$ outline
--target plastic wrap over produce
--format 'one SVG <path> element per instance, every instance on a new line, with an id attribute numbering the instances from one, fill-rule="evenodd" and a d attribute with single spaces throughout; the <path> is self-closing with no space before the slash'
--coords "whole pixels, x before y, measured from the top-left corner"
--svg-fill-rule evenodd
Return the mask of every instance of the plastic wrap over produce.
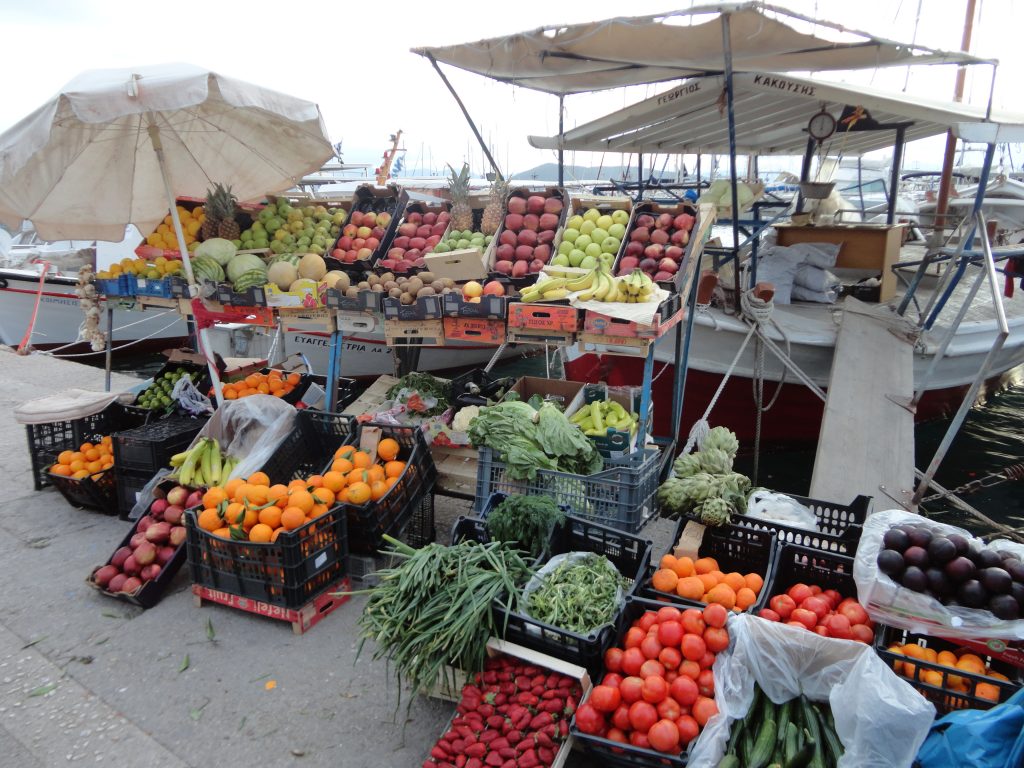
<path id="1" fill-rule="evenodd" d="M 297 412 L 293 406 L 277 397 L 269 395 L 253 395 L 242 399 L 225 402 L 207 422 L 190 447 L 194 447 L 204 437 L 217 439 L 222 453 L 240 459 L 228 478 L 245 477 L 260 470 L 271 457 L 281 442 L 287 437 L 294 427 Z"/>
<path id="2" fill-rule="evenodd" d="M 813 701 L 829 701 L 844 753 L 838 764 L 839 768 L 909 768 L 928 733 L 936 712 L 931 704 L 887 666 L 868 645 L 821 636 L 743 613 L 729 619 L 730 648 L 718 656 L 713 668 L 718 715 L 714 716 L 693 746 L 688 763 L 689 768 L 714 768 L 724 755 L 732 721 L 745 717 L 754 697 L 755 681 L 776 705 L 803 694 Z"/>
<path id="3" fill-rule="evenodd" d="M 936 522 L 902 510 L 879 511 L 867 517 L 854 562 L 854 574 L 859 600 L 873 620 L 918 633 L 965 639 L 994 638 L 1007 640 L 1024 639 L 1024 619 L 1002 620 L 986 609 L 943 604 L 932 596 L 903 587 L 878 569 L 878 557 L 883 545 L 883 536 L 891 527 L 906 523 L 925 528 L 934 534 L 958 534 L 969 540 L 973 538 L 970 533 L 957 527 Z M 1004 540 L 985 542 L 985 547 L 996 552 L 1012 554 L 1024 560 L 1024 545 Z"/>

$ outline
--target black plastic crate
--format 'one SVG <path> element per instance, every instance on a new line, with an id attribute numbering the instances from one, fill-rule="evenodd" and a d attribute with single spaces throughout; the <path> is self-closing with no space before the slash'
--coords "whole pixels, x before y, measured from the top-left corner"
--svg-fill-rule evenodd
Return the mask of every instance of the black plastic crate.
<path id="1" fill-rule="evenodd" d="M 72 506 L 95 510 L 109 515 L 117 514 L 118 510 L 116 479 L 114 470 L 113 468 L 79 479 L 53 474 L 49 475 L 50 482 Z"/>
<path id="2" fill-rule="evenodd" d="M 169 458 L 187 449 L 207 420 L 176 417 L 156 421 L 128 430 L 116 433 L 113 440 L 115 461 L 115 467 L 122 470 L 147 471 L 152 476 L 158 469 L 169 466 Z"/>
<path id="3" fill-rule="evenodd" d="M 396 538 L 415 548 L 420 548 L 436 540 L 434 493 L 430 492 L 422 499 L 404 528 Z"/>
<path id="4" fill-rule="evenodd" d="M 503 320 L 507 318 L 510 300 L 509 296 L 482 295 L 478 302 L 469 301 L 459 292 L 450 292 L 442 296 L 442 311 L 444 316 L 457 318 L 462 317 Z"/>
<path id="5" fill-rule="evenodd" d="M 771 597 L 781 594 L 797 583 L 820 586 L 824 590 L 832 589 L 839 593 L 843 599 L 848 597 L 857 598 L 857 591 L 853 576 L 853 557 L 833 552 L 826 552 L 809 547 L 792 544 L 782 544 L 775 555 L 771 578 L 766 578 L 756 606 L 756 610 L 768 607 Z"/>
<path id="6" fill-rule="evenodd" d="M 305 373 L 299 373 L 300 378 L 299 382 L 292 391 L 281 397 L 286 402 L 296 405 L 301 401 L 311 385 L 316 384 L 327 393 L 327 376 Z M 338 377 L 338 402 L 337 406 L 339 410 L 345 407 L 356 398 L 357 381 L 346 377 Z M 274 369 L 266 368 L 260 372 L 267 373 Z M 287 371 L 280 371 L 284 374 L 292 373 Z"/>
<path id="7" fill-rule="evenodd" d="M 500 399 L 497 395 L 510 389 L 517 381 L 516 377 L 497 376 L 481 368 L 476 368 L 454 377 L 451 381 L 451 391 L 452 401 L 462 407 L 470 405 L 483 405 L 488 399 L 493 400 Z"/>
<path id="8" fill-rule="evenodd" d="M 677 755 L 672 755 L 619 742 L 581 732 L 576 725 L 575 714 L 570 724 L 570 734 L 589 758 L 605 766 L 616 768 L 652 768 L 658 766 L 686 766 L 688 757 L 688 749 Z M 631 596 L 627 600 L 614 634 L 613 641 L 608 647 L 621 647 L 625 635 L 632 623 L 647 611 L 657 611 L 664 604 Z M 586 703 L 593 689 L 580 702 Z M 603 675 L 598 675 L 594 680 L 599 680 Z"/>
<path id="9" fill-rule="evenodd" d="M 616 634 L 617 622 L 585 635 L 550 625 L 527 615 L 522 605 L 519 611 L 506 611 L 502 602 L 503 598 L 495 602 L 494 609 L 499 625 L 504 627 L 504 639 L 584 667 L 593 672 L 599 670 L 605 650 L 610 647 Z M 627 534 L 619 530 L 568 515 L 562 525 L 556 527 L 552 534 L 549 557 L 570 552 L 590 552 L 605 555 L 631 585 L 625 588 L 627 595 L 644 575 L 650 559 L 652 545 L 650 541 Z"/>
<path id="10" fill-rule="evenodd" d="M 776 549 L 776 538 L 774 532 L 733 525 L 717 527 L 706 527 L 696 557 L 711 557 L 716 560 L 722 572 L 756 573 L 762 576 L 763 582 L 756 600 L 747 608 L 746 612 L 755 612 L 762 598 L 771 588 L 770 579 L 772 575 Z M 690 607 L 704 607 L 705 603 L 699 600 L 685 598 L 677 594 L 658 591 L 651 584 L 651 578 L 657 565 L 649 568 L 637 593 L 640 597 Z M 673 550 L 689 520 L 683 517 L 676 527 L 669 552 Z"/>
<path id="11" fill-rule="evenodd" d="M 117 490 L 117 503 L 119 515 L 122 520 L 129 520 L 131 512 L 138 500 L 138 494 L 149 482 L 156 472 L 126 470 L 119 467 L 115 464 L 114 470 Z"/>
<path id="12" fill-rule="evenodd" d="M 382 431 L 382 438 L 391 438 L 397 441 L 400 447 L 398 459 L 407 463 L 398 481 L 381 499 L 360 505 L 348 503 L 343 504 L 347 512 L 351 551 L 362 554 L 374 554 L 383 547 L 383 534 L 394 535 L 402 530 L 418 509 L 423 498 L 432 493 L 437 477 L 437 470 L 421 430 L 417 427 L 406 427 L 383 424 L 357 424 L 350 439 L 352 445 L 359 446 L 363 428 L 368 426 L 379 427 Z M 328 460 L 327 469 L 333 463 Z"/>
<path id="13" fill-rule="evenodd" d="M 349 441 L 356 421 L 353 416 L 309 410 L 301 410 L 296 413 L 296 420 L 292 431 L 280 444 L 261 469 L 275 483 L 286 483 L 293 479 L 303 478 L 320 473 L 338 448 Z"/>
<path id="14" fill-rule="evenodd" d="M 49 468 L 56 460 L 56 455 L 65 450 L 76 450 L 84 442 L 98 442 L 102 437 L 143 424 L 148 420 L 148 413 L 134 413 L 115 401 L 98 413 L 75 420 L 26 425 L 26 430 L 35 490 L 40 490 L 52 484 L 53 475 L 49 475 Z"/>
<path id="15" fill-rule="evenodd" d="M 744 515 L 732 515 L 733 524 L 775 532 L 780 543 L 790 543 L 821 550 L 853 555 L 859 541 L 872 497 L 859 494 L 849 505 L 798 496 L 790 495 L 793 500 L 812 511 L 817 519 L 819 531 L 816 532 L 775 522 L 751 518 Z"/>
<path id="16" fill-rule="evenodd" d="M 1003 660 L 979 653 L 975 650 L 958 645 L 955 641 L 931 637 L 884 625 L 878 625 L 875 649 L 880 658 L 896 671 L 898 663 L 903 666 L 898 674 L 931 702 L 940 714 L 962 709 L 989 709 L 1005 701 L 1021 688 L 1022 682 L 1020 669 Z M 980 658 L 988 670 L 1007 676 L 1008 681 L 949 667 L 921 659 L 911 658 L 889 650 L 892 645 L 916 644 L 937 651 L 956 651 L 962 648 Z M 998 698 L 998 702 L 978 694 L 978 684 L 991 685 Z M 967 684 L 967 691 L 954 690 L 949 687 L 954 681 L 960 680 Z M 936 680 L 926 681 L 925 674 L 933 671 L 941 676 L 941 684 L 936 684 Z M 907 665 L 912 667 L 907 675 Z"/>
<path id="17" fill-rule="evenodd" d="M 134 593 L 112 593 L 100 587 L 93 581 L 93 576 L 100 567 L 94 568 L 86 581 L 88 585 L 103 595 L 139 606 L 146 610 L 156 604 L 161 598 L 187 558 L 187 543 L 182 543 L 176 550 L 174 556 L 164 565 L 156 578 L 146 582 Z M 137 520 L 115 550 L 128 546 L 133 535 L 137 532 L 138 522 Z M 111 562 L 109 557 L 105 564 Z"/>
<path id="18" fill-rule="evenodd" d="M 152 378 L 154 383 L 162 379 L 163 375 L 182 369 L 190 375 L 195 386 L 198 391 L 205 394 L 211 388 L 212 383 L 207 365 L 188 361 L 166 362 Z M 125 407 L 128 411 L 140 415 L 148 415 L 151 420 L 168 416 L 176 412 L 176 404 L 172 403 L 169 407 L 161 409 L 148 409 L 135 404 Z M 139 395 L 148 388 L 147 386 L 144 390 L 140 390 Z"/>
<path id="19" fill-rule="evenodd" d="M 274 542 L 260 543 L 222 538 L 198 526 L 195 510 L 186 511 L 186 523 L 189 571 L 193 583 L 230 594 L 288 608 L 300 608 L 348 573 L 348 541 L 345 509 L 338 504 L 320 517 L 294 530 L 282 532 Z"/>

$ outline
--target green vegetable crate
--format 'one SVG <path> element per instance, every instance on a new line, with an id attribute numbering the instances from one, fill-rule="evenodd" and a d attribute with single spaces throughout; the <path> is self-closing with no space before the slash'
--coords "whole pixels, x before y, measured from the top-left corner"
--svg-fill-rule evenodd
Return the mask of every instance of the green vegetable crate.
<path id="1" fill-rule="evenodd" d="M 549 470 L 538 470 L 533 481 L 519 481 L 509 477 L 504 463 L 497 459 L 492 449 L 483 446 L 479 451 L 476 491 L 476 510 L 481 510 L 486 500 L 496 491 L 512 494 L 547 495 L 570 510 L 571 514 L 582 519 L 632 533 L 640 530 L 656 511 L 654 495 L 658 487 L 661 456 L 660 448 L 649 447 L 620 458 L 605 458 L 603 471 L 587 476 L 578 475 Z"/>
<path id="2" fill-rule="evenodd" d="M 583 405 L 601 401 L 611 400 L 618 403 L 628 412 L 639 413 L 641 399 L 641 387 L 609 388 L 606 383 L 586 384 L 583 390 Z M 587 435 L 604 458 L 621 458 L 636 450 L 638 433 L 608 427 L 604 435 L 598 436 Z M 649 406 L 646 416 L 646 426 L 643 433 L 650 436 L 653 423 L 653 406 Z"/>
<path id="3" fill-rule="evenodd" d="M 479 517 L 459 516 L 453 526 L 451 543 L 455 545 L 459 541 L 468 539 L 482 543 L 487 543 L 491 540 L 487 527 L 487 519 L 491 512 L 507 498 L 508 494 L 496 492 L 489 497 L 485 506 Z M 553 542 L 550 540 L 536 560 L 539 562 L 547 559 L 550 554 Z M 568 507 L 561 507 L 564 514 L 569 515 Z M 551 533 L 552 539 L 555 534 L 554 528 Z"/>
<path id="4" fill-rule="evenodd" d="M 585 635 L 546 623 L 525 613 L 525 606 L 521 605 L 518 611 L 507 611 L 499 600 L 494 606 L 494 610 L 500 612 L 499 623 L 505 626 L 504 639 L 587 668 L 595 673 L 601 665 L 604 653 L 611 645 L 616 633 L 616 622 Z M 553 531 L 549 557 L 571 552 L 592 552 L 607 557 L 625 580 L 624 592 L 628 595 L 643 577 L 651 556 L 652 543 L 609 527 L 568 515 L 563 524 Z"/>

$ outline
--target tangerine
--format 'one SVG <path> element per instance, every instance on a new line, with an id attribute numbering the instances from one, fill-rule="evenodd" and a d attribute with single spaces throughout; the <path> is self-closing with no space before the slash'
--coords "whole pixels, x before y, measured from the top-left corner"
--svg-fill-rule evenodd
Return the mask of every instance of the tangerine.
<path id="1" fill-rule="evenodd" d="M 674 566 L 674 570 L 680 578 L 696 575 L 693 559 L 687 556 L 682 556 L 684 557 L 677 558 Z"/>
<path id="2" fill-rule="evenodd" d="M 229 527 L 221 527 L 211 532 L 213 536 L 226 539 L 230 539 L 231 535 Z"/>
<path id="3" fill-rule="evenodd" d="M 262 523 L 258 523 L 251 528 L 249 532 L 249 541 L 254 542 L 266 543 L 271 541 L 274 531 L 269 525 Z"/>
<path id="4" fill-rule="evenodd" d="M 70 467 L 64 464 L 57 463 L 53 465 L 50 470 L 53 474 L 70 477 L 73 472 Z"/>
<path id="5" fill-rule="evenodd" d="M 695 561 L 694 566 L 696 575 L 706 574 L 719 569 L 717 561 L 711 557 L 702 557 Z"/>
<path id="6" fill-rule="evenodd" d="M 676 586 L 676 594 L 681 597 L 693 600 L 700 600 L 705 591 L 704 585 L 700 578 L 696 576 L 687 576 L 679 579 Z"/>
<path id="7" fill-rule="evenodd" d="M 724 575 L 721 579 L 721 581 L 729 586 L 736 592 L 746 587 L 746 582 L 744 576 L 738 572 L 731 572 Z"/>
<path id="8" fill-rule="evenodd" d="M 66 450 L 60 453 L 58 457 L 57 463 L 64 465 L 69 465 L 73 460 L 74 451 Z"/>
<path id="9" fill-rule="evenodd" d="M 751 589 L 755 594 L 759 594 L 763 586 L 763 579 L 758 573 L 749 573 L 743 576 L 747 587 Z"/>
<path id="10" fill-rule="evenodd" d="M 229 480 L 224 486 L 224 490 L 228 498 L 234 498 L 237 490 L 239 486 L 246 482 L 241 478 L 234 478 Z"/>
<path id="11" fill-rule="evenodd" d="M 275 505 L 273 505 L 263 509 L 258 512 L 258 520 L 260 524 L 264 524 L 272 529 L 275 529 L 281 526 L 282 509 Z"/>
<path id="12" fill-rule="evenodd" d="M 246 508 L 244 504 L 237 502 L 233 502 L 227 505 L 223 519 L 229 524 L 238 524 L 244 521 L 245 517 Z"/>
<path id="13" fill-rule="evenodd" d="M 270 540 L 272 543 L 275 542 L 281 533 L 287 529 L 280 527 L 274 530 Z"/>
<path id="14" fill-rule="evenodd" d="M 372 487 L 365 482 L 360 481 L 353 484 L 349 485 L 347 491 L 348 501 L 354 504 L 359 505 L 364 504 L 372 498 Z"/>
<path id="15" fill-rule="evenodd" d="M 696 576 L 703 584 L 705 592 L 708 592 L 720 583 L 717 577 L 708 573 L 700 573 Z"/>
<path id="16" fill-rule="evenodd" d="M 285 508 L 281 515 L 281 524 L 282 528 L 289 531 L 300 527 L 306 523 L 306 516 L 304 510 L 295 506 L 290 506 Z"/>
<path id="17" fill-rule="evenodd" d="M 332 472 L 334 472 L 346 475 L 354 469 L 353 463 L 348 458 L 340 457 L 335 459 L 332 465 Z"/>
<path id="18" fill-rule="evenodd" d="M 351 456 L 358 450 L 353 446 L 345 444 L 341 446 L 335 451 L 334 456 L 336 458 L 344 458 L 351 461 Z"/>
<path id="19" fill-rule="evenodd" d="M 744 586 L 735 591 L 735 607 L 744 610 L 754 604 L 757 599 L 757 595 L 748 587 Z"/>
<path id="20" fill-rule="evenodd" d="M 398 455 L 400 447 L 397 441 L 392 438 L 384 438 L 378 443 L 377 450 L 378 457 L 386 461 L 394 460 Z"/>
<path id="21" fill-rule="evenodd" d="M 304 515 L 311 511 L 316 502 L 312 494 L 305 490 L 296 489 L 289 495 L 289 507 L 293 506 L 298 508 L 302 511 Z"/>
<path id="22" fill-rule="evenodd" d="M 206 508 L 200 513 L 197 521 L 200 528 L 211 532 L 216 530 L 222 526 L 222 519 L 216 508 Z"/>
<path id="23" fill-rule="evenodd" d="M 376 481 L 382 481 L 387 477 L 384 469 L 380 464 L 375 464 L 369 468 L 366 472 L 368 476 L 368 482 L 372 483 Z"/>
<path id="24" fill-rule="evenodd" d="M 313 475 L 306 479 L 307 487 L 312 488 L 320 488 L 323 484 L 323 476 L 319 475 Z"/>
<path id="25" fill-rule="evenodd" d="M 708 590 L 707 596 L 709 602 L 719 603 L 729 610 L 737 606 L 737 596 L 735 591 L 728 585 L 724 583 L 719 583 Z"/>
<path id="26" fill-rule="evenodd" d="M 655 571 L 652 577 L 652 586 L 658 591 L 670 593 L 674 593 L 679 580 L 679 578 L 673 567 L 675 558 L 673 556 L 671 564 L 667 567 L 665 565 L 665 558 L 662 559 L 662 567 Z"/>
<path id="27" fill-rule="evenodd" d="M 287 497 L 289 490 L 287 486 L 282 484 L 276 484 L 269 487 L 267 494 L 267 501 L 276 503 L 282 499 Z"/>
<path id="28" fill-rule="evenodd" d="M 251 485 L 270 487 L 271 482 L 267 474 L 261 471 L 258 471 L 249 476 L 247 482 Z"/>
<path id="29" fill-rule="evenodd" d="M 376 480 L 370 485 L 371 491 L 371 498 L 373 501 L 377 501 L 383 498 L 391 488 L 384 480 Z"/>
<path id="30" fill-rule="evenodd" d="M 316 504 L 308 515 L 308 519 L 314 519 L 327 513 L 330 508 L 328 504 Z M 310 532 L 311 533 L 315 532 L 312 529 Z"/>
<path id="31" fill-rule="evenodd" d="M 367 469 L 373 464 L 370 455 L 362 451 L 356 451 L 351 458 L 353 465 L 358 469 Z"/>
<path id="32" fill-rule="evenodd" d="M 328 506 L 334 503 L 337 494 L 325 487 L 317 487 L 311 494 L 318 504 Z"/>
<path id="33" fill-rule="evenodd" d="M 323 479 L 323 487 L 335 493 L 335 494 L 345 487 L 345 476 L 339 471 L 332 470 L 324 474 Z"/>
<path id="34" fill-rule="evenodd" d="M 207 490 L 202 497 L 202 502 L 206 508 L 216 507 L 228 498 L 227 494 L 224 488 L 214 486 Z"/>
<path id="35" fill-rule="evenodd" d="M 392 460 L 386 463 L 384 467 L 385 476 L 388 478 L 396 478 L 400 477 L 404 470 L 406 465 L 405 462 Z"/>

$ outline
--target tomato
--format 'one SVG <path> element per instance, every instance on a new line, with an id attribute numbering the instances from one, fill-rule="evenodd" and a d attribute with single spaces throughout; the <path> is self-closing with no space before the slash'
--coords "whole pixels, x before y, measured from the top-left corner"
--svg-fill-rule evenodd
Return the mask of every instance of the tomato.
<path id="1" fill-rule="evenodd" d="M 716 603 L 710 603 L 703 611 L 702 616 L 704 621 L 707 626 L 719 628 L 725 627 L 728 616 L 728 610 L 720 604 Z"/>
<path id="2" fill-rule="evenodd" d="M 713 667 L 716 658 L 715 654 L 710 652 L 706 652 L 703 657 L 699 660 L 698 664 L 701 669 L 709 669 Z"/>
<path id="3" fill-rule="evenodd" d="M 679 740 L 680 736 L 678 728 L 674 721 L 669 719 L 662 719 L 652 725 L 647 735 L 652 748 L 660 752 L 666 753 L 679 752 Z"/>
<path id="4" fill-rule="evenodd" d="M 632 676 L 624 678 L 618 689 L 622 700 L 625 704 L 630 704 L 641 699 L 641 695 L 643 680 L 637 676 Z"/>
<path id="5" fill-rule="evenodd" d="M 648 629 L 658 621 L 657 613 L 653 611 L 647 611 L 638 621 L 637 625 L 646 633 Z"/>
<path id="6" fill-rule="evenodd" d="M 687 633 L 683 638 L 681 646 L 682 654 L 686 660 L 699 661 L 706 652 L 706 645 L 700 634 L 691 634 Z"/>
<path id="7" fill-rule="evenodd" d="M 788 624 L 786 625 L 797 627 L 803 629 L 808 629 L 801 621 L 791 620 L 784 623 Z"/>
<path id="8" fill-rule="evenodd" d="M 872 644 L 874 640 L 874 634 L 870 627 L 864 624 L 853 624 L 851 628 L 851 632 L 854 639 L 867 644 Z"/>
<path id="9" fill-rule="evenodd" d="M 708 650 L 709 651 L 716 654 L 727 649 L 729 644 L 729 636 L 727 630 L 723 628 L 712 627 L 708 627 L 703 634 L 703 639 Z"/>
<path id="10" fill-rule="evenodd" d="M 675 647 L 664 647 L 659 654 L 658 659 L 663 665 L 667 671 L 677 669 L 682 660 L 681 652 Z"/>
<path id="11" fill-rule="evenodd" d="M 813 612 L 803 608 L 797 608 L 792 611 L 791 616 L 792 621 L 798 622 L 805 626 L 808 630 L 813 630 L 818 622 L 818 616 Z"/>
<path id="12" fill-rule="evenodd" d="M 614 727 L 628 732 L 631 728 L 628 714 L 629 710 L 629 706 L 623 702 L 615 711 L 611 717 L 611 721 Z"/>
<path id="13" fill-rule="evenodd" d="M 617 689 L 623 679 L 622 675 L 615 672 L 609 672 L 604 677 L 601 682 L 602 685 L 611 686 Z"/>
<path id="14" fill-rule="evenodd" d="M 829 637 L 829 631 L 827 627 L 823 625 L 816 625 L 813 631 L 817 634 L 823 637 Z M 803 625 L 798 622 L 790 622 L 799 626 L 803 629 Z"/>
<path id="15" fill-rule="evenodd" d="M 642 664 L 647 660 L 643 653 L 639 647 L 633 647 L 627 649 L 624 653 L 622 661 L 622 671 L 628 675 L 638 675 Z"/>
<path id="16" fill-rule="evenodd" d="M 656 708 L 659 716 L 664 719 L 677 720 L 682 714 L 682 709 L 678 702 L 671 696 L 668 696 L 657 704 Z"/>
<path id="17" fill-rule="evenodd" d="M 650 749 L 650 744 L 645 732 L 644 732 L 634 730 L 629 733 L 629 741 L 633 746 L 644 749 Z"/>
<path id="18" fill-rule="evenodd" d="M 780 615 L 774 610 L 770 608 L 762 608 L 756 615 L 767 620 L 772 621 L 779 622 L 781 619 Z"/>
<path id="19" fill-rule="evenodd" d="M 794 602 L 797 605 L 801 604 L 807 597 L 810 597 L 814 594 L 808 585 L 801 583 L 797 583 L 790 587 L 786 593 Z"/>
<path id="20" fill-rule="evenodd" d="M 829 630 L 830 636 L 840 639 L 853 639 L 850 621 L 846 616 L 840 613 L 832 614 L 825 623 Z"/>
<path id="21" fill-rule="evenodd" d="M 679 736 L 681 745 L 686 745 L 695 738 L 699 733 L 700 727 L 695 719 L 690 714 L 683 714 L 676 720 L 676 724 L 679 731 Z"/>
<path id="22" fill-rule="evenodd" d="M 681 623 L 675 620 L 663 622 L 659 625 L 658 635 L 657 639 L 664 647 L 673 647 L 678 648 L 681 642 L 684 631 L 683 627 Z"/>
<path id="23" fill-rule="evenodd" d="M 609 740 L 624 744 L 629 743 L 626 734 L 623 729 L 616 727 L 612 727 L 606 732 L 605 738 Z"/>
<path id="24" fill-rule="evenodd" d="M 667 606 L 658 610 L 657 614 L 659 623 L 662 624 L 666 622 L 678 622 L 681 617 L 681 611 L 677 608 L 673 606 Z"/>
<path id="25" fill-rule="evenodd" d="M 630 706 L 629 713 L 630 722 L 633 729 L 642 733 L 646 734 L 649 729 L 658 719 L 656 708 L 650 703 L 646 701 L 637 701 Z"/>
<path id="26" fill-rule="evenodd" d="M 656 636 L 650 634 L 644 638 L 639 647 L 646 659 L 656 659 L 663 647 Z"/>
<path id="27" fill-rule="evenodd" d="M 665 668 L 659 660 L 652 659 L 645 661 L 641 667 L 639 676 L 645 680 L 650 677 L 659 677 L 664 678 L 665 674 Z"/>
<path id="28" fill-rule="evenodd" d="M 813 612 L 817 617 L 820 622 L 830 611 L 828 601 L 820 597 L 813 596 L 806 599 L 800 604 L 800 608 Z"/>
<path id="29" fill-rule="evenodd" d="M 714 696 L 714 677 L 711 669 L 703 669 L 700 674 L 697 681 L 700 695 L 705 696 L 710 698 Z"/>
<path id="30" fill-rule="evenodd" d="M 704 727 L 712 716 L 718 713 L 717 705 L 713 699 L 705 697 L 698 697 L 692 708 L 693 717 L 701 727 Z"/>
<path id="31" fill-rule="evenodd" d="M 773 596 L 769 603 L 770 608 L 777 613 L 782 621 L 788 621 L 791 613 L 797 606 L 796 601 L 787 594 Z"/>
<path id="32" fill-rule="evenodd" d="M 619 648 L 609 648 L 604 655 L 604 663 L 605 669 L 609 672 L 617 673 L 621 671 L 621 666 L 623 650 Z"/>
<path id="33" fill-rule="evenodd" d="M 694 682 L 697 678 L 701 669 L 700 665 L 696 661 L 688 660 L 684 660 L 679 667 L 679 671 L 680 675 L 690 677 Z"/>
<path id="34" fill-rule="evenodd" d="M 822 592 L 822 588 L 817 585 L 810 585 L 810 588 L 812 595 L 820 595 Z"/>
<path id="35" fill-rule="evenodd" d="M 651 676 L 644 679 L 642 690 L 642 696 L 643 700 L 653 704 L 656 704 L 664 700 L 668 695 L 669 689 L 669 685 L 663 677 L 659 676 Z"/>
<path id="36" fill-rule="evenodd" d="M 681 675 L 670 684 L 670 696 L 679 704 L 684 707 L 689 707 L 695 702 L 699 694 L 698 684 L 692 678 Z"/>
<path id="37" fill-rule="evenodd" d="M 822 596 L 829 601 L 831 608 L 835 610 L 842 598 L 838 591 L 831 589 L 822 591 Z"/>
<path id="38" fill-rule="evenodd" d="M 593 705 L 588 702 L 581 705 L 576 712 L 576 724 L 580 731 L 586 734 L 594 735 L 598 735 L 604 731 L 605 727 L 605 722 L 602 713 L 596 709 Z"/>
<path id="39" fill-rule="evenodd" d="M 851 625 L 858 624 L 865 624 L 869 619 L 867 612 L 858 602 L 852 602 L 840 608 L 838 612 L 847 618 Z"/>
<path id="40" fill-rule="evenodd" d="M 684 611 L 682 615 L 682 624 L 685 632 L 700 635 L 703 633 L 705 626 L 701 609 L 691 608 Z"/>
<path id="41" fill-rule="evenodd" d="M 665 676 L 666 681 L 671 684 L 679 675 L 678 671 L 674 669 L 670 670 L 667 670 Z"/>
<path id="42" fill-rule="evenodd" d="M 610 686 L 602 685 L 597 685 L 592 690 L 589 701 L 594 708 L 601 712 L 608 713 L 614 712 L 621 705 L 621 697 L 619 689 Z"/>
<path id="43" fill-rule="evenodd" d="M 624 639 L 623 646 L 627 650 L 635 647 L 639 647 L 642 641 L 646 636 L 646 631 L 638 627 L 632 627 L 627 632 Z"/>

